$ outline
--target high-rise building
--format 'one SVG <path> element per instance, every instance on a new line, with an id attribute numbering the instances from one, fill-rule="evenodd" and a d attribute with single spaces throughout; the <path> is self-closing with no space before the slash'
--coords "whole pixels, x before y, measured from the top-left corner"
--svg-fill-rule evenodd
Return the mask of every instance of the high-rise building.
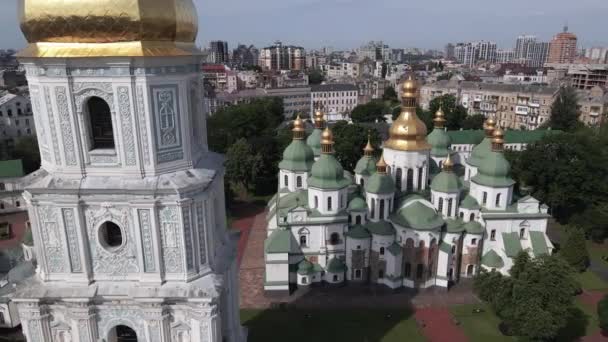
<path id="1" fill-rule="evenodd" d="M 284 45 L 278 40 L 274 45 L 261 49 L 258 62 L 261 67 L 266 70 L 273 70 L 277 71 L 284 70 L 303 70 L 306 65 L 306 53 L 304 48 L 291 45 Z"/>
<path id="2" fill-rule="evenodd" d="M 228 43 L 225 41 L 210 41 L 210 62 L 217 64 L 223 64 L 228 63 L 229 59 Z"/>
<path id="3" fill-rule="evenodd" d="M 608 47 L 594 47 L 586 49 L 585 48 L 585 53 L 584 55 L 591 63 L 604 64 L 608 63 Z"/>
<path id="4" fill-rule="evenodd" d="M 476 62 L 481 60 L 491 62 L 495 62 L 497 58 L 497 46 L 495 42 L 483 41 L 476 41 L 478 42 L 458 43 L 454 48 L 454 56 L 458 63 L 469 66 L 473 66 Z"/>
<path id="5" fill-rule="evenodd" d="M 449 43 L 445 45 L 445 58 L 448 59 L 454 59 L 455 57 L 455 50 L 454 52 L 455 47 L 453 44 Z"/>
<path id="6" fill-rule="evenodd" d="M 370 41 L 359 48 L 357 53 L 360 59 L 361 60 L 365 59 L 369 59 L 373 61 L 377 61 L 379 60 L 384 61 L 388 61 L 390 58 L 390 49 L 388 45 L 386 45 L 381 41 Z"/>
<path id="7" fill-rule="evenodd" d="M 536 42 L 536 36 L 532 35 L 519 35 L 516 41 L 516 45 L 514 53 L 514 59 L 519 60 L 523 60 L 527 59 L 528 55 L 528 51 L 530 50 L 530 46 Z"/>
<path id="8" fill-rule="evenodd" d="M 542 67 L 546 63 L 548 56 L 550 47 L 550 43 L 546 42 L 535 42 L 530 44 L 526 60 L 526 65 L 533 67 Z"/>
<path id="9" fill-rule="evenodd" d="M 239 44 L 235 50 L 233 50 L 232 61 L 232 65 L 238 67 L 249 66 L 253 66 L 258 65 L 258 60 L 259 52 L 257 48 L 252 45 L 248 46 Z"/>
<path id="10" fill-rule="evenodd" d="M 497 52 L 496 62 L 501 63 L 507 63 L 511 62 L 514 58 L 515 54 L 514 50 L 510 49 L 504 49 L 506 50 L 498 49 Z"/>
<path id="11" fill-rule="evenodd" d="M 29 0 L 20 8 L 21 27 L 29 44 L 18 56 L 27 74 L 41 158 L 41 169 L 24 179 L 24 201 L 27 207 L 37 262 L 35 273 L 16 288 L 10 299 L 17 306 L 25 338 L 30 342 L 209 341 L 246 341 L 239 319 L 239 293 L 236 254 L 236 238 L 226 227 L 223 157 L 209 151 L 200 77 L 201 55 L 195 44 L 198 24 L 192 0 L 163 0 L 166 7 L 176 9 L 170 13 L 153 1 L 107 0 L 78 0 L 46 6 L 49 0 Z M 123 13 L 130 20 L 123 25 L 115 25 L 115 13 Z M 162 26 L 157 24 L 157 18 L 163 18 Z"/>
<path id="12" fill-rule="evenodd" d="M 577 55 L 577 39 L 576 35 L 568 31 L 568 27 L 565 25 L 563 32 L 559 33 L 555 35 L 551 42 L 548 59 L 547 60 L 548 63 L 556 63 L 560 64 L 573 63 Z"/>
<path id="13" fill-rule="evenodd" d="M 497 45 L 495 42 L 487 41 L 481 41 L 473 43 L 477 51 L 476 50 L 477 55 L 477 59 L 489 62 L 496 62 Z"/>

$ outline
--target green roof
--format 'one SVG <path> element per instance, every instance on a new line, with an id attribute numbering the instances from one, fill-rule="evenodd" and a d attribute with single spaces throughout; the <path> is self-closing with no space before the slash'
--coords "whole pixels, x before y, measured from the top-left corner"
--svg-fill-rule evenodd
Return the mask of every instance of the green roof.
<path id="1" fill-rule="evenodd" d="M 549 252 L 545 237 L 545 233 L 544 233 L 540 231 L 529 231 L 532 246 L 533 252 L 535 256 L 539 256 L 544 254 L 548 254 Z"/>
<path id="2" fill-rule="evenodd" d="M 313 273 L 315 273 L 313 264 L 309 261 L 306 259 L 304 259 L 298 264 L 298 268 L 297 273 L 301 275 L 309 275 Z"/>
<path id="3" fill-rule="evenodd" d="M 522 251 L 522 249 L 518 233 L 512 232 L 514 233 L 502 233 L 503 240 L 505 252 L 508 257 L 512 258 L 516 257 L 518 253 Z"/>
<path id="4" fill-rule="evenodd" d="M 459 192 L 462 187 L 462 183 L 458 177 L 454 172 L 450 171 L 443 171 L 436 175 L 433 179 L 431 183 L 431 189 L 438 192 L 447 193 L 454 193 Z"/>
<path id="5" fill-rule="evenodd" d="M 394 256 L 395 256 L 399 255 L 402 251 L 401 247 L 396 242 L 392 242 L 394 243 L 386 249 Z"/>
<path id="6" fill-rule="evenodd" d="M 500 268 L 504 267 L 504 262 L 500 256 L 493 250 L 490 250 L 483 255 L 481 260 L 482 264 L 488 267 L 493 268 Z"/>
<path id="7" fill-rule="evenodd" d="M 343 168 L 336 159 L 333 154 L 321 154 L 320 158 L 313 164 L 311 171 L 311 176 L 308 180 L 308 186 L 311 187 L 323 189 L 329 189 L 334 190 L 343 188 L 351 184 L 351 180 L 345 177 Z"/>
<path id="8" fill-rule="evenodd" d="M 505 143 L 508 144 L 522 143 L 529 144 L 538 141 L 547 135 L 561 133 L 559 130 L 542 130 L 531 130 L 527 131 L 517 130 L 507 130 L 505 133 Z M 458 131 L 448 131 L 447 133 L 450 137 L 452 141 L 451 144 L 479 144 L 484 139 L 485 135 L 484 130 L 462 130 Z"/>
<path id="9" fill-rule="evenodd" d="M 370 177 L 365 185 L 366 192 L 374 194 L 390 194 L 395 192 L 395 184 L 391 176 L 385 173 L 375 173 Z"/>
<path id="10" fill-rule="evenodd" d="M 287 253 L 291 252 L 292 246 L 292 242 L 297 243 L 293 237 L 291 231 L 282 229 L 277 229 L 272 232 L 270 236 L 266 239 L 264 244 L 266 253 Z"/>
<path id="11" fill-rule="evenodd" d="M 289 211 L 297 207 L 301 207 L 308 208 L 308 190 L 299 190 L 294 192 L 289 193 L 283 196 L 278 199 L 277 210 L 280 215 L 284 215 Z"/>
<path id="12" fill-rule="evenodd" d="M 24 176 L 24 172 L 22 162 L 19 158 L 18 160 L 12 160 L 0 161 L 0 178 L 11 178 L 20 177 Z"/>
<path id="13" fill-rule="evenodd" d="M 345 234 L 347 237 L 355 239 L 366 239 L 371 237 L 370 233 L 361 225 L 355 225 L 348 231 Z"/>
<path id="14" fill-rule="evenodd" d="M 452 248 L 451 245 L 443 241 L 442 241 L 439 247 L 440 250 L 446 253 L 451 253 Z"/>
<path id="15" fill-rule="evenodd" d="M 445 222 L 439 214 L 434 209 L 429 207 L 418 201 L 406 206 L 390 216 L 390 220 L 404 227 L 420 230 L 430 230 L 440 228 Z"/>
<path id="16" fill-rule="evenodd" d="M 367 205 L 364 199 L 358 196 L 356 197 L 355 197 L 351 200 L 350 201 L 348 205 L 348 210 L 351 211 L 363 211 L 367 209 Z"/>
<path id="17" fill-rule="evenodd" d="M 515 182 L 509 175 L 510 169 L 510 165 L 504 156 L 502 152 L 497 152 L 493 151 L 485 156 L 478 167 L 478 172 L 471 180 L 476 183 L 481 185 L 493 187 L 505 187 L 512 186 Z"/>
<path id="18" fill-rule="evenodd" d="M 365 176 L 369 176 L 375 173 L 376 171 L 376 163 L 377 163 L 376 159 L 370 156 L 363 156 L 363 157 L 359 159 L 354 170 L 356 174 L 362 175 Z"/>
<path id="19" fill-rule="evenodd" d="M 321 153 L 321 143 L 322 129 L 315 128 L 308 138 L 307 137 L 306 143 L 312 150 L 315 156 L 319 156 Z"/>
<path id="20" fill-rule="evenodd" d="M 470 157 L 466 160 L 467 164 L 475 167 L 479 167 L 486 156 L 492 151 L 491 142 L 491 138 L 484 138 L 481 142 L 473 148 Z"/>
<path id="21" fill-rule="evenodd" d="M 395 230 L 391 223 L 384 221 L 373 222 L 369 221 L 364 227 L 371 233 L 377 235 L 389 236 L 395 234 Z"/>
<path id="22" fill-rule="evenodd" d="M 477 221 L 470 221 L 466 223 L 465 222 L 464 227 L 465 231 L 470 234 L 480 235 L 484 233 L 485 231 L 484 227 Z"/>
<path id="23" fill-rule="evenodd" d="M 464 226 L 464 222 L 460 219 L 445 219 L 447 231 L 449 233 L 459 233 L 464 231 L 465 230 Z"/>
<path id="24" fill-rule="evenodd" d="M 472 210 L 479 210 L 481 207 L 475 198 L 469 194 L 467 194 L 464 198 L 460 204 L 460 208 Z"/>
<path id="25" fill-rule="evenodd" d="M 314 155 L 313 151 L 303 140 L 299 139 L 294 139 L 290 144 L 285 150 L 283 154 L 283 158 L 279 165 L 280 169 L 292 171 L 297 172 L 306 172 L 310 170 L 314 162 Z"/>
<path id="26" fill-rule="evenodd" d="M 446 131 L 451 140 L 451 144 L 453 145 L 455 144 L 460 145 L 464 144 L 469 145 L 475 145 L 480 143 L 484 139 L 485 135 L 484 130 L 460 130 L 456 131 Z"/>
<path id="27" fill-rule="evenodd" d="M 331 273 L 340 273 L 345 271 L 346 270 L 346 266 L 345 265 L 340 259 L 336 258 L 333 258 L 329 260 L 327 267 L 327 271 Z"/>
<path id="28" fill-rule="evenodd" d="M 449 153 L 449 147 L 451 143 L 451 138 L 444 129 L 436 128 L 427 136 L 427 141 L 431 146 L 431 155 L 438 157 L 446 157 Z"/>

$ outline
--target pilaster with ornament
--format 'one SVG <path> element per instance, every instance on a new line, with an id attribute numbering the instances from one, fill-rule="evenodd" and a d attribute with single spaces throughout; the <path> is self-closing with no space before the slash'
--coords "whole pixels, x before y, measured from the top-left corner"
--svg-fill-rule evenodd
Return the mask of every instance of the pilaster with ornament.
<path id="1" fill-rule="evenodd" d="M 170 318 L 171 316 L 168 308 L 163 305 L 164 299 L 160 298 L 142 299 L 138 300 L 142 303 L 142 310 L 144 321 L 144 326 L 146 338 L 146 341 L 151 342 L 167 342 L 171 341 L 170 334 Z"/>
<path id="2" fill-rule="evenodd" d="M 82 203 L 75 206 L 76 213 L 75 217 L 78 239 L 81 255 L 83 275 L 83 278 L 87 280 L 89 283 L 93 281 L 93 273 L 91 253 L 91 246 L 89 242 L 87 227 L 87 223 L 84 209 Z"/>
<path id="3" fill-rule="evenodd" d="M 75 342 L 96 342 L 99 338 L 97 327 L 97 316 L 94 304 L 87 298 L 78 299 L 78 298 L 65 299 L 65 301 L 69 307 L 68 315 L 71 319 L 72 337 Z"/>
<path id="4" fill-rule="evenodd" d="M 52 342 L 52 336 L 50 326 L 50 316 L 48 313 L 48 308 L 40 303 L 38 299 L 22 299 L 17 302 L 19 314 L 24 335 L 26 336 L 27 341 Z"/>
<path id="5" fill-rule="evenodd" d="M 190 305 L 188 316 L 190 318 L 191 336 L 192 341 L 211 342 L 222 341 L 221 321 L 218 312 L 217 303 L 209 298 L 192 298 L 187 301 L 191 304 Z"/>
<path id="6" fill-rule="evenodd" d="M 195 247 L 197 243 L 194 238 L 193 230 L 192 207 L 193 201 L 188 199 L 178 202 L 182 232 L 181 236 L 183 240 L 182 246 L 185 249 L 183 254 L 187 273 L 189 277 L 196 275 L 198 267 L 195 259 Z"/>

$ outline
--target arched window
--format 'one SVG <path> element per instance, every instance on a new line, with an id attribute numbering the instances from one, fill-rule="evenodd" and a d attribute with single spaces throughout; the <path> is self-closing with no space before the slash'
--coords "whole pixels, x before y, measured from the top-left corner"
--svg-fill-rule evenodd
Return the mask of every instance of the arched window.
<path id="1" fill-rule="evenodd" d="M 361 219 L 361 215 L 357 215 L 355 219 L 355 223 L 357 224 L 361 224 L 362 220 Z"/>
<path id="2" fill-rule="evenodd" d="M 463 219 L 464 217 L 464 212 L 461 211 L 460 214 L 460 218 Z"/>
<path id="3" fill-rule="evenodd" d="M 5 191 L 6 189 L 6 187 L 4 183 L 0 183 L 0 191 Z"/>
<path id="4" fill-rule="evenodd" d="M 442 165 L 443 161 L 439 161 L 439 169 L 442 169 Z"/>
<path id="5" fill-rule="evenodd" d="M 305 276 L 301 278 L 301 283 L 303 284 L 307 284 L 308 280 L 307 281 L 307 276 L 306 278 Z"/>
<path id="6" fill-rule="evenodd" d="M 416 277 L 417 279 L 421 279 L 423 277 L 424 269 L 424 265 L 422 264 L 418 264 L 417 267 L 416 273 Z"/>
<path id="7" fill-rule="evenodd" d="M 330 244 L 332 245 L 336 245 L 340 243 L 340 235 L 337 233 L 332 233 L 330 237 Z"/>
<path id="8" fill-rule="evenodd" d="M 330 211 L 332 210 L 332 197 L 330 197 L 332 196 L 328 197 L 327 202 L 327 210 Z"/>
<path id="9" fill-rule="evenodd" d="M 476 244 L 477 246 L 477 240 L 478 239 L 474 238 L 471 240 L 471 245 L 475 246 Z"/>
<path id="10" fill-rule="evenodd" d="M 338 275 L 333 275 L 333 281 L 335 282 L 339 281 L 339 279 Z"/>
<path id="11" fill-rule="evenodd" d="M 300 246 L 307 246 L 307 235 L 301 235 L 300 238 Z"/>
<path id="12" fill-rule="evenodd" d="M 404 275 L 406 278 L 410 278 L 411 276 L 411 265 L 408 261 L 405 265 Z"/>
<path id="13" fill-rule="evenodd" d="M 385 248 L 384 247 L 380 247 L 379 253 L 381 254 L 379 255 L 384 255 L 385 253 Z"/>
<path id="14" fill-rule="evenodd" d="M 362 275 L 362 271 L 360 269 L 356 269 L 358 270 L 355 270 L 355 279 L 361 279 Z"/>
<path id="15" fill-rule="evenodd" d="M 413 168 L 412 170 L 411 168 L 407 170 L 407 175 L 406 190 L 408 191 L 412 191 L 414 190 L 413 185 Z"/>
<path id="16" fill-rule="evenodd" d="M 468 265 L 467 268 L 467 276 L 472 276 L 474 273 L 474 265 Z"/>
<path id="17" fill-rule="evenodd" d="M 448 216 L 449 216 L 453 215 L 451 214 L 453 203 L 453 199 L 451 198 L 449 199 L 448 200 Z"/>
<path id="18" fill-rule="evenodd" d="M 484 205 L 484 207 L 487 203 L 487 201 L 488 193 L 484 191 L 483 194 L 482 201 L 482 205 Z"/>
<path id="19" fill-rule="evenodd" d="M 123 325 L 118 325 L 111 330 L 108 335 L 108 342 L 119 342 L 134 341 L 138 341 L 138 337 L 135 331 L 131 328 L 127 326 Z"/>
<path id="20" fill-rule="evenodd" d="M 288 175 L 285 175 L 284 178 L 284 186 L 287 187 L 289 183 Z"/>
<path id="21" fill-rule="evenodd" d="M 494 228 L 492 231 L 491 229 L 490 239 L 491 241 L 495 241 L 496 234 L 496 230 Z"/>
<path id="22" fill-rule="evenodd" d="M 396 170 L 395 179 L 396 188 L 399 192 L 400 191 L 402 190 L 402 170 L 401 168 L 397 168 Z"/>
<path id="23" fill-rule="evenodd" d="M 87 108 L 90 127 L 91 149 L 111 149 L 115 148 L 115 144 L 113 131 L 111 111 L 109 105 L 102 99 L 98 97 L 91 97 L 87 103 Z"/>
<path id="24" fill-rule="evenodd" d="M 375 199 L 372 199 L 371 202 L 371 218 L 374 219 L 375 219 L 375 211 L 376 203 Z"/>
<path id="25" fill-rule="evenodd" d="M 419 167 L 421 168 L 418 168 L 418 190 L 421 190 L 422 188 L 423 183 L 422 181 L 423 171 L 423 167 Z"/>
<path id="26" fill-rule="evenodd" d="M 360 184 L 363 189 L 365 186 L 365 182 L 364 178 L 361 178 L 360 180 Z"/>
<path id="27" fill-rule="evenodd" d="M 296 181 L 296 187 L 301 188 L 302 186 L 302 178 L 301 176 L 297 176 Z"/>
<path id="28" fill-rule="evenodd" d="M 315 209 L 318 208 L 318 196 L 314 196 L 314 207 Z"/>
<path id="29" fill-rule="evenodd" d="M 443 206 L 444 200 L 440 196 L 438 204 L 438 209 L 439 213 L 442 213 L 443 211 Z"/>
<path id="30" fill-rule="evenodd" d="M 379 202 L 380 202 L 379 207 L 379 213 L 380 219 L 384 219 L 385 213 L 385 201 L 384 199 L 380 199 Z"/>
<path id="31" fill-rule="evenodd" d="M 500 193 L 496 195 L 495 207 L 496 205 L 497 207 L 501 205 L 500 204 L 501 194 Z"/>
<path id="32" fill-rule="evenodd" d="M 471 213 L 469 219 L 470 221 L 474 221 L 475 219 L 475 214 L 473 213 Z"/>
<path id="33" fill-rule="evenodd" d="M 521 228 L 520 231 L 520 239 L 525 239 L 526 230 L 525 228 Z"/>
<path id="34" fill-rule="evenodd" d="M 379 270 L 378 274 L 378 278 L 380 279 L 384 278 L 384 270 Z"/>

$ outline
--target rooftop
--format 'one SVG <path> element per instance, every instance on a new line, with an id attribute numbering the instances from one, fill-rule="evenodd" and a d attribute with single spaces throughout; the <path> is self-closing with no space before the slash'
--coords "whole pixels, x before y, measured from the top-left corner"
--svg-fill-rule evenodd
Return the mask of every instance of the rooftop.
<path id="1" fill-rule="evenodd" d="M 358 87 L 356 85 L 352 84 L 323 84 L 319 85 L 315 85 L 311 86 L 311 92 L 317 92 L 338 91 L 358 91 Z"/>

